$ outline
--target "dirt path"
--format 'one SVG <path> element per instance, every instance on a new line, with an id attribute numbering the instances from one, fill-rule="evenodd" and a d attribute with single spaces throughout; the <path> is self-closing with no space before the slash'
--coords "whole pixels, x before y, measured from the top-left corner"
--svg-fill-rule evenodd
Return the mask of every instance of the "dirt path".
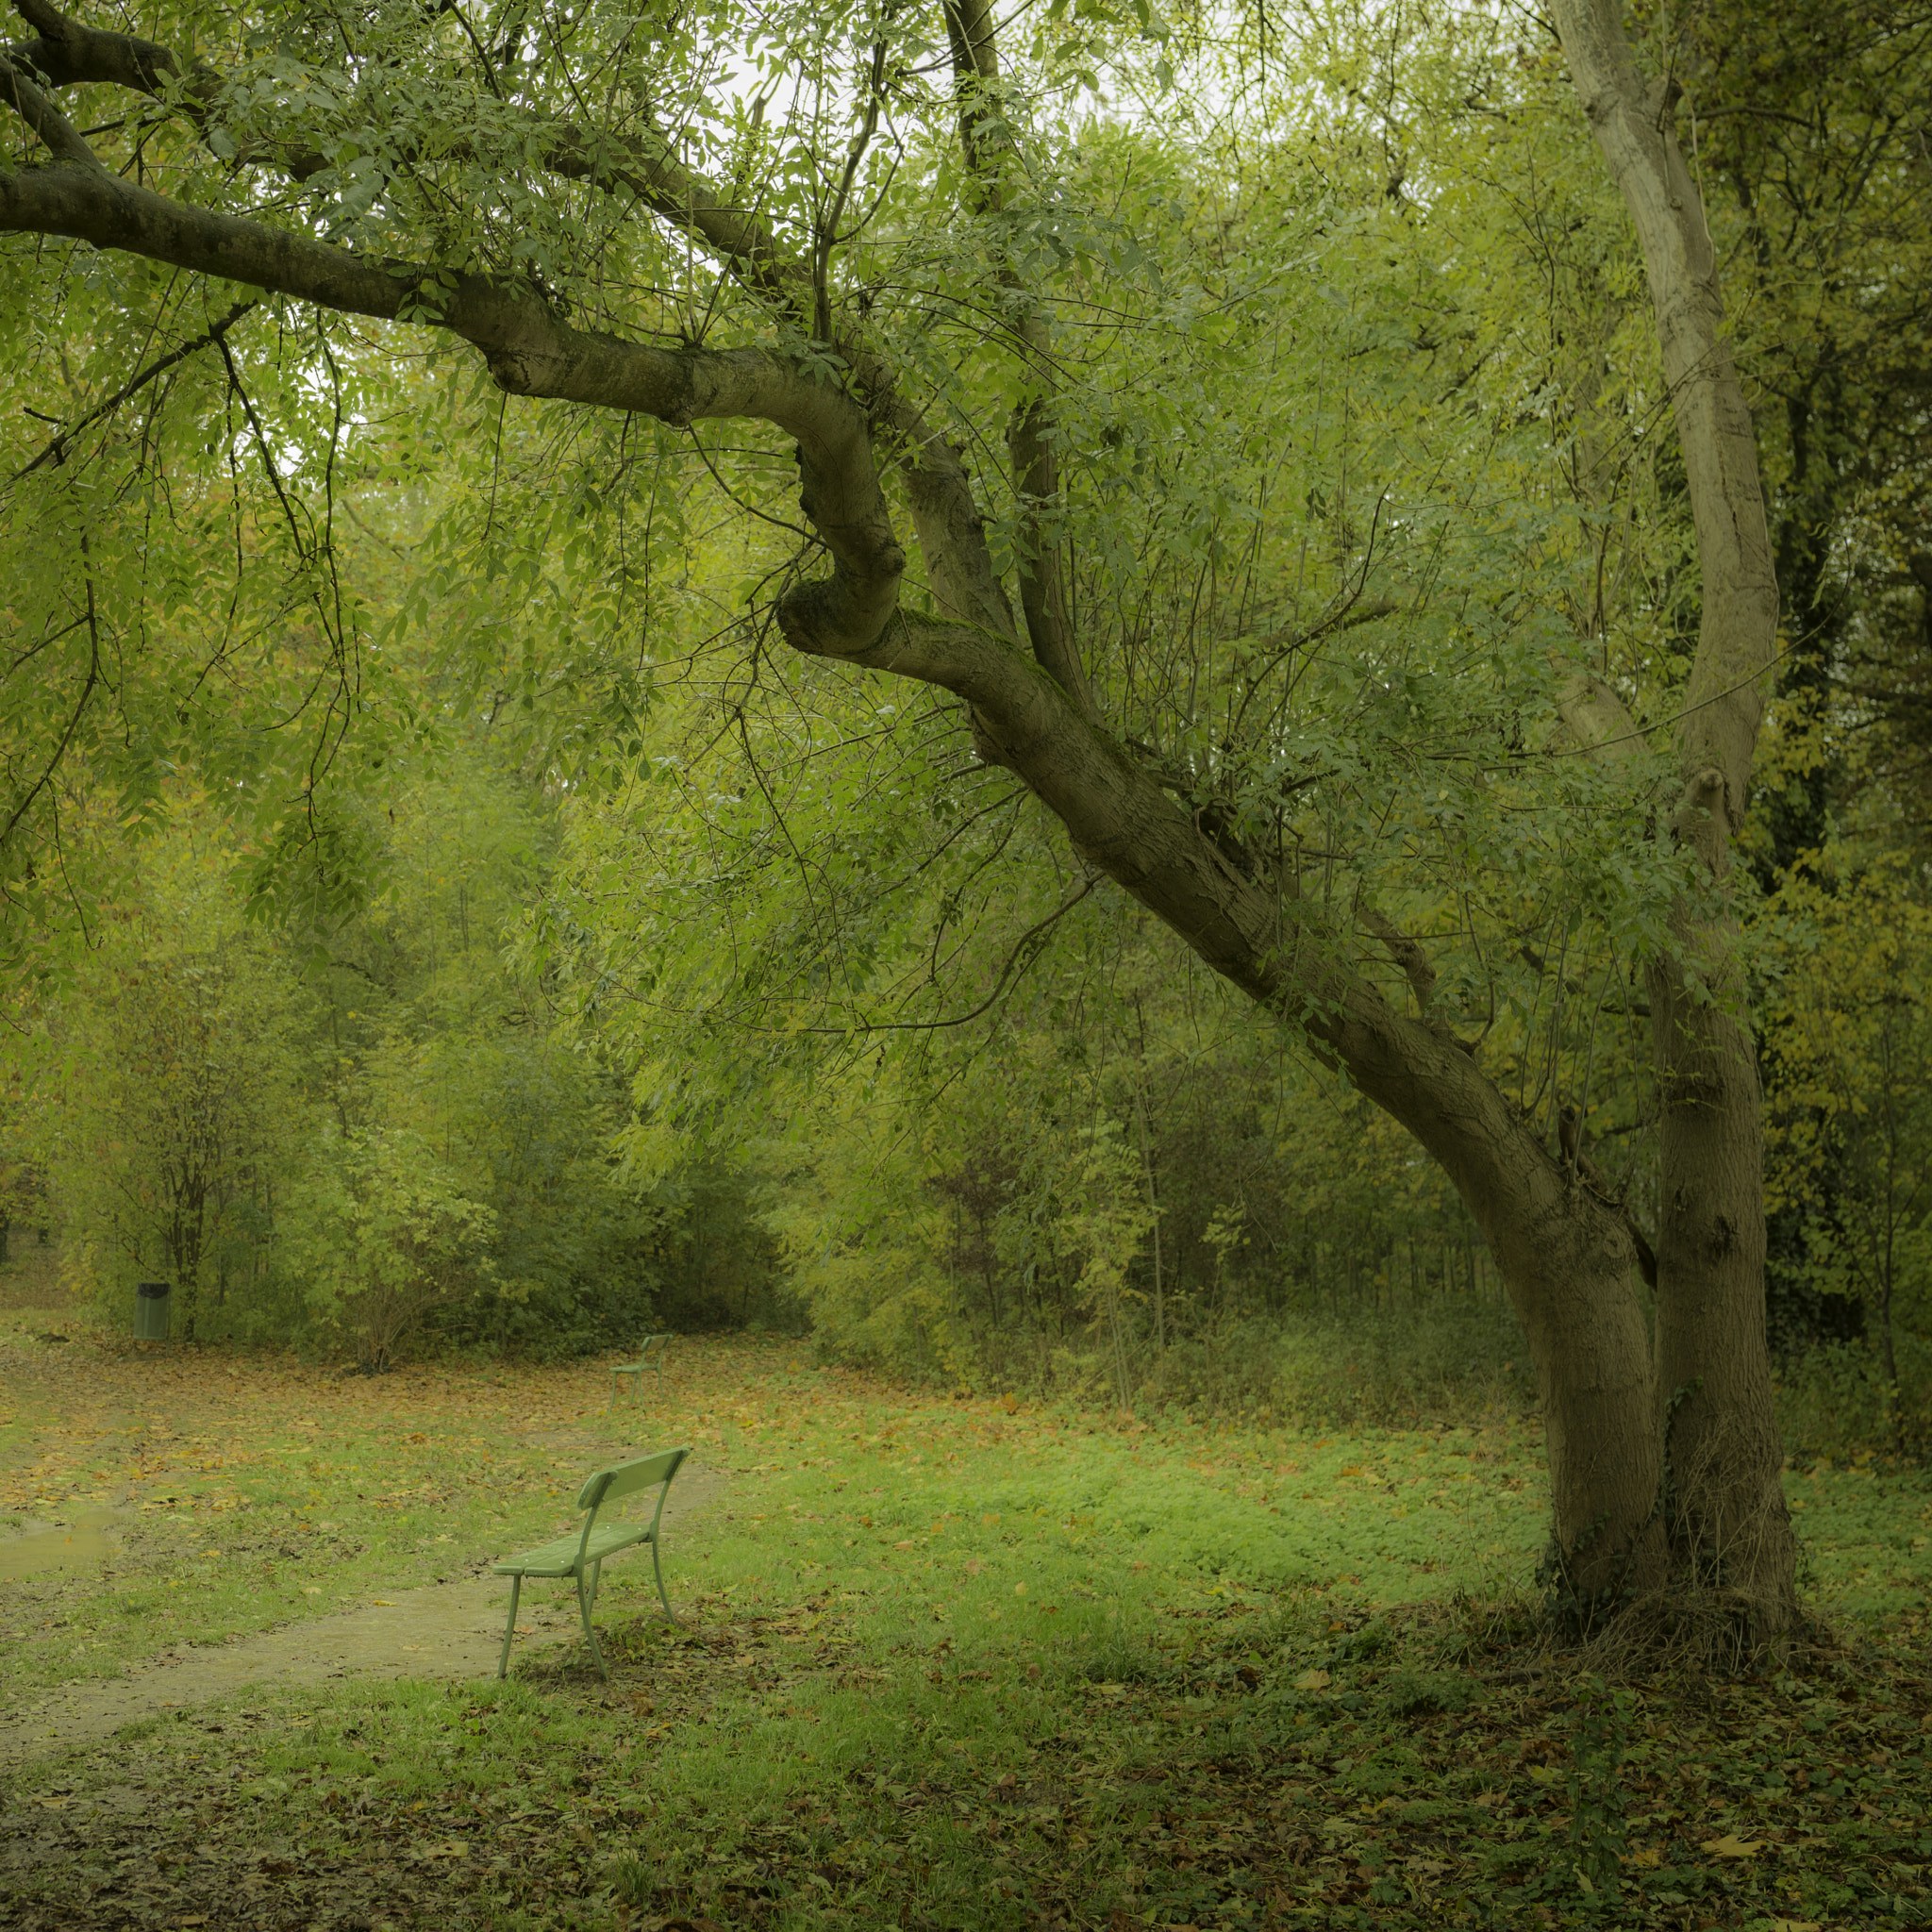
<path id="1" fill-rule="evenodd" d="M 104 1739 L 126 1724 L 158 1712 L 224 1698 L 249 1687 L 279 1690 L 351 1677 L 467 1678 L 495 1674 L 510 1584 L 482 1571 L 447 1583 L 395 1594 L 359 1609 L 283 1626 L 217 1646 L 176 1646 L 130 1670 L 120 1681 L 72 1683 L 0 1714 L 0 1765 L 15 1764 Z M 575 1594 L 566 1586 L 537 1584 L 526 1590 L 520 1602 L 517 1649 L 565 1641 L 578 1629 Z M 724 1473 L 692 1465 L 681 1473 L 665 1502 L 664 1524 L 669 1530 L 708 1506 L 726 1486 Z M 648 1552 L 638 1551 L 631 1560 L 649 1564 Z M 675 1570 L 666 1579 L 676 1604 Z"/>

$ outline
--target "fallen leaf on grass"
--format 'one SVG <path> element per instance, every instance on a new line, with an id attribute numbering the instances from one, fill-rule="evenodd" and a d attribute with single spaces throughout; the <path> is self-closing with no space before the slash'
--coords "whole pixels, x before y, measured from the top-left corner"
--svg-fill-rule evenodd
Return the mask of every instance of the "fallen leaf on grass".
<path id="1" fill-rule="evenodd" d="M 1301 1673 L 1294 1680 L 1294 1687 L 1299 1690 L 1312 1691 L 1324 1689 L 1331 1682 L 1331 1674 L 1324 1668 L 1310 1668 Z"/>
<path id="2" fill-rule="evenodd" d="M 1704 1841 L 1700 1845 L 1701 1850 L 1713 1856 L 1729 1858 L 1748 1858 L 1765 1847 L 1765 1841 L 1741 1840 L 1734 1835 L 1727 1835 L 1721 1838 Z"/>

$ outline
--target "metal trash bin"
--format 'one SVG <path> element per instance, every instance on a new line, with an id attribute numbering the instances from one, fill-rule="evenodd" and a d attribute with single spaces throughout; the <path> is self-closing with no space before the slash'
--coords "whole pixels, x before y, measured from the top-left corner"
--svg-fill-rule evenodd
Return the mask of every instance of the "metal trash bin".
<path id="1" fill-rule="evenodd" d="M 167 1283 L 139 1283 L 136 1288 L 135 1336 L 137 1340 L 164 1341 L 168 1339 L 170 1288 Z"/>

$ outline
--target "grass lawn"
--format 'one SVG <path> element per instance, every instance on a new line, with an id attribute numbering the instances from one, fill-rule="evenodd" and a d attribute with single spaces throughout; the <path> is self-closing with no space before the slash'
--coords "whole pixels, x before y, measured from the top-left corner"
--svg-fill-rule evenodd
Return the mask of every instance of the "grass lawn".
<path id="1" fill-rule="evenodd" d="M 813 1364 L 801 1345 L 692 1341 L 675 1352 L 655 1426 L 730 1482 L 667 1546 L 666 1572 L 685 1629 L 656 1623 L 647 1556 L 613 1562 L 599 1607 L 614 1680 L 603 1685 L 577 1646 L 523 1653 L 508 1683 L 364 1683 L 157 1714 L 111 1741 L 5 1772 L 0 1923 L 35 1926 L 835 1927 L 1633 1925 L 1868 1928 L 1932 1924 L 1924 1605 L 1932 1488 L 1919 1473 L 1869 1466 L 1790 1473 L 1815 1590 L 1840 1634 L 1789 1673 L 1757 1682 L 1598 1685 L 1533 1643 L 1524 1588 L 1545 1533 L 1541 1440 L 1533 1421 L 1341 1438 L 1167 1421 L 1156 1428 L 993 1401 L 920 1396 Z M 563 1527 L 585 1460 L 558 1442 L 595 1426 L 609 1383 L 594 1370 L 439 1369 L 369 1381 L 219 1354 L 127 1357 L 94 1341 L 35 1341 L 40 1316 L 0 1313 L 0 1506 L 22 1526 L 121 1513 L 112 1557 L 7 1580 L 4 1695 L 108 1674 L 171 1641 L 217 1641 L 424 1583 Z"/>

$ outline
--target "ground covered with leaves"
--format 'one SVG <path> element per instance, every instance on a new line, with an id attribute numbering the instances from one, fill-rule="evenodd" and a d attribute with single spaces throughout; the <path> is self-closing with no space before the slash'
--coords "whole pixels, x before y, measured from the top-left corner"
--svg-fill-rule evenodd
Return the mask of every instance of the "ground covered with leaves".
<path id="1" fill-rule="evenodd" d="M 579 1648 L 527 1651 L 507 1683 L 365 1683 L 157 1714 L 111 1741 L 12 1768 L 0 1790 L 0 1923 L 44 1928 L 256 1927 L 753 1928 L 1557 1925 L 1873 1928 L 1930 1924 L 1932 1690 L 1923 1660 L 1926 1484 L 1910 1470 L 1791 1472 L 1836 1633 L 1747 1681 L 1595 1677 L 1538 1642 L 1522 1584 L 1541 1532 L 1533 1421 L 1339 1439 L 1036 1411 L 1009 1401 L 924 1398 L 815 1367 L 798 1346 L 688 1346 L 657 1411 L 666 1440 L 693 1441 L 731 1486 L 666 1555 L 680 1631 L 652 1619 L 648 1562 L 607 1577 L 608 1687 Z M 207 1357 L 179 1385 L 181 1407 L 130 1414 L 150 1448 L 175 1444 L 160 1493 L 190 1497 L 225 1549 L 273 1529 L 296 1554 L 273 1557 L 278 1588 L 244 1602 L 189 1554 L 147 1582 L 211 1633 L 304 1615 L 444 1561 L 435 1535 L 502 1550 L 553 1532 L 572 1472 L 541 1437 L 585 1421 L 608 1390 L 589 1372 L 465 1370 L 352 1384 L 291 1366 Z M 75 1341 L 60 1385 L 17 1374 L 0 1456 L 10 1501 L 47 1512 L 90 1502 L 133 1365 Z M 82 1569 L 28 1576 L 46 1631 L 13 1605 L 30 1657 L 16 1683 L 99 1670 L 130 1648 L 116 1589 Z"/>

